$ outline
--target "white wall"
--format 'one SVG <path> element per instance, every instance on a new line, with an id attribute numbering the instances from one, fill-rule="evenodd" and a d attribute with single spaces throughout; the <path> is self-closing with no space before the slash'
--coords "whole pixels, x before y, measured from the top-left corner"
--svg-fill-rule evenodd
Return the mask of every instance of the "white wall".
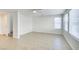
<path id="1" fill-rule="evenodd" d="M 18 35 L 18 18 L 17 11 L 16 13 L 12 13 L 9 15 L 12 15 L 13 19 L 13 37 L 18 39 L 19 38 Z"/>
<path id="2" fill-rule="evenodd" d="M 21 35 L 31 32 L 32 32 L 32 17 L 30 13 L 29 15 L 29 13 L 22 10 L 18 12 L 18 17 L 19 23 L 18 21 L 19 27 L 18 25 L 19 29 L 19 33 L 18 31 L 19 35 Z"/>
<path id="3" fill-rule="evenodd" d="M 8 35 L 8 33 L 10 33 L 13 29 L 11 25 L 12 24 L 11 20 L 13 20 L 9 18 L 11 18 L 11 15 L 8 13 L 3 13 L 5 14 L 1 14 L 0 17 L 0 34 L 3 34 Z"/>
<path id="4" fill-rule="evenodd" d="M 2 25 L 2 33 L 6 35 L 8 35 L 8 15 L 6 14 L 2 16 L 2 21 L 1 19 Z"/>
<path id="5" fill-rule="evenodd" d="M 0 15 L 0 34 L 4 34 L 2 32 L 2 23 L 3 17 L 4 16 Z"/>
<path id="6" fill-rule="evenodd" d="M 22 35 L 26 34 L 30 32 L 37 32 L 50 33 L 61 34 L 62 32 L 61 28 L 60 30 L 55 29 L 54 26 L 54 17 L 52 16 L 34 16 L 31 11 L 31 14 L 29 11 L 19 10 L 18 13 L 18 36 L 20 37 Z"/>
<path id="7" fill-rule="evenodd" d="M 2 34 L 2 28 L 1 30 L 2 25 L 1 27 L 1 22 L 2 18 L 0 14 L 0 34 Z"/>
<path id="8" fill-rule="evenodd" d="M 12 32 L 13 32 L 13 19 L 14 21 L 13 15 L 9 13 L 8 16 L 8 21 L 9 29 L 9 33 Z"/>
<path id="9" fill-rule="evenodd" d="M 19 31 L 19 27 L 17 26 L 19 26 L 18 21 L 19 23 L 18 16 L 18 12 L 11 12 L 13 13 L 8 13 L 8 24 L 9 22 L 8 26 L 9 24 L 8 30 L 9 28 L 9 32 L 12 31 L 13 31 L 13 38 L 19 39 L 20 37 L 18 31 Z M 13 22 L 13 26 L 12 24 Z M 12 27 L 13 27 L 13 28 L 12 29 Z"/>
<path id="10" fill-rule="evenodd" d="M 38 16 L 34 15 L 33 15 L 32 11 L 26 10 L 18 10 L 18 37 L 20 37 L 22 35 L 26 34 L 30 32 L 39 32 L 50 33 L 61 34 L 62 32 L 61 28 L 60 30 L 55 29 L 54 26 L 54 17 L 48 16 L 42 16 L 36 15 Z"/>
<path id="11" fill-rule="evenodd" d="M 54 28 L 54 17 L 52 16 L 33 16 L 33 31 L 35 32 L 39 32 L 50 33 L 61 34 L 62 32 L 62 30 L 58 30 Z"/>
<path id="12" fill-rule="evenodd" d="M 0 34 L 3 34 L 8 35 L 8 14 L 4 13 L 6 14 L 0 14 Z"/>

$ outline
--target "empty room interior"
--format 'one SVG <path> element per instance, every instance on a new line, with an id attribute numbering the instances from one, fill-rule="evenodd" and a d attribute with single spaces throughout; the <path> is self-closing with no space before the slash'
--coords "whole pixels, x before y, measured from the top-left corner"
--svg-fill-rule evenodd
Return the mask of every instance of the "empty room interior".
<path id="1" fill-rule="evenodd" d="M 0 9 L 0 50 L 78 50 L 79 48 L 79 9 Z"/>

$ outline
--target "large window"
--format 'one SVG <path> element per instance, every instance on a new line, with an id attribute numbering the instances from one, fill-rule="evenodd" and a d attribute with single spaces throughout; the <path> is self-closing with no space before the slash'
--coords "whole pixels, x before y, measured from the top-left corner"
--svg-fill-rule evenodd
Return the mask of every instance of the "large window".
<path id="1" fill-rule="evenodd" d="M 67 31 L 68 31 L 68 14 L 65 14 L 63 22 L 64 24 L 64 30 Z"/>
<path id="2" fill-rule="evenodd" d="M 55 29 L 61 29 L 61 17 L 55 17 L 54 21 L 55 25 L 54 23 L 55 27 L 54 25 Z"/>
<path id="3" fill-rule="evenodd" d="M 69 20 L 70 18 L 69 27 L 69 33 L 77 38 L 79 38 L 79 10 L 71 10 L 69 13 Z"/>

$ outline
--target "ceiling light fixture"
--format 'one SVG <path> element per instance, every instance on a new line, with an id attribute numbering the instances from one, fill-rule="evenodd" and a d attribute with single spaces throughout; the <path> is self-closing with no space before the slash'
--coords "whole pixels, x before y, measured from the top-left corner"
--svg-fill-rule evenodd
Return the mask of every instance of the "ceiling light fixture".
<path id="1" fill-rule="evenodd" d="M 37 13 L 38 12 L 34 10 L 33 13 Z"/>

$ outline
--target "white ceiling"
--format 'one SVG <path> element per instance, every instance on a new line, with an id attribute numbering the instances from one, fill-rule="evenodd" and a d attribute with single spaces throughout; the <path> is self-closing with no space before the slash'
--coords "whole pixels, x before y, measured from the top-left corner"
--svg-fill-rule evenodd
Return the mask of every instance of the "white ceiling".
<path id="1" fill-rule="evenodd" d="M 18 10 L 16 9 L 0 9 L 0 12 L 16 12 Z"/>
<path id="2" fill-rule="evenodd" d="M 39 15 L 60 15 L 64 13 L 66 9 L 37 9 L 33 11 L 38 11 L 34 14 Z"/>
<path id="3" fill-rule="evenodd" d="M 28 12 L 33 14 L 34 15 L 59 15 L 63 14 L 66 9 L 18 9 L 21 10 L 22 10 L 27 13 Z M 0 12 L 15 12 L 19 10 L 17 9 L 0 9 Z M 38 11 L 35 13 L 33 13 L 33 11 Z"/>

